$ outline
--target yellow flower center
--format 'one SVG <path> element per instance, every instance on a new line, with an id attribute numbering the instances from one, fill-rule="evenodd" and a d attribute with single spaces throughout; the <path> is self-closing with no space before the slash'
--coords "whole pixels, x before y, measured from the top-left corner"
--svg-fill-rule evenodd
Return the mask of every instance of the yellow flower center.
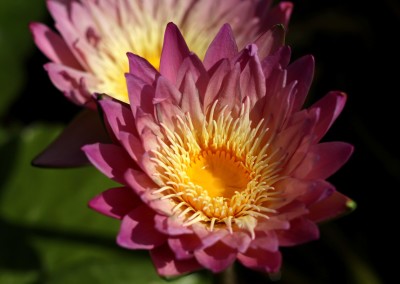
<path id="1" fill-rule="evenodd" d="M 249 102 L 243 104 L 239 115 L 235 118 L 226 109 L 218 112 L 218 118 L 214 115 L 217 102 L 214 103 L 207 118 L 203 121 L 201 129 L 195 129 L 188 113 L 183 117 L 177 116 L 177 124 L 174 129 L 169 129 L 166 125 L 162 125 L 165 135 L 165 139 L 160 139 L 160 148 L 154 152 L 155 157 L 152 159 L 156 166 L 157 171 L 154 175 L 154 180 L 161 187 L 152 193 L 162 200 L 168 199 L 172 204 L 174 214 L 186 217 L 185 226 L 200 222 L 209 223 L 211 231 L 216 226 L 225 225 L 231 231 L 235 227 L 247 229 L 254 236 L 254 229 L 258 218 L 269 218 L 269 215 L 275 213 L 274 205 L 280 198 L 281 192 L 275 189 L 273 185 L 282 178 L 280 165 L 284 159 L 279 150 L 273 151 L 269 148 L 269 142 L 272 138 L 262 120 L 255 126 L 249 119 Z"/>
<path id="2" fill-rule="evenodd" d="M 244 166 L 232 156 L 224 151 L 219 151 L 215 153 L 210 151 L 208 152 L 203 151 L 199 156 L 194 158 L 187 172 L 189 179 L 195 184 L 207 190 L 209 196 L 213 198 L 220 196 L 224 198 L 231 198 L 236 191 L 241 191 L 245 189 L 249 181 L 249 174 Z"/>

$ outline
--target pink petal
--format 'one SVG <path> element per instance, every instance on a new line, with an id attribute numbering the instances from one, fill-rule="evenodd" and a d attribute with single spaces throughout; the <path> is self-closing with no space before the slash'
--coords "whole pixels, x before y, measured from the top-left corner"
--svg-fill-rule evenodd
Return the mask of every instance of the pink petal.
<path id="1" fill-rule="evenodd" d="M 63 91 L 65 96 L 70 100 L 76 104 L 80 106 L 84 105 L 92 99 L 91 95 L 88 91 L 88 88 L 92 88 L 98 84 L 97 79 L 88 73 L 74 69 L 54 63 L 47 63 L 44 67 L 48 73 L 50 78 L 53 83 L 59 90 Z"/>
<path id="2" fill-rule="evenodd" d="M 346 163 L 353 151 L 353 146 L 349 144 L 342 142 L 327 142 L 313 145 L 310 149 L 303 161 L 295 171 L 293 176 L 300 178 L 307 179 L 326 179 L 334 173 L 341 167 Z"/>
<path id="3" fill-rule="evenodd" d="M 207 51 L 203 62 L 206 69 L 210 69 L 214 65 L 220 60 L 225 58 L 229 59 L 234 57 L 238 52 L 238 48 L 231 28 L 229 24 L 224 24 L 216 36 L 211 43 Z"/>
<path id="4" fill-rule="evenodd" d="M 135 121 L 131 110 L 128 105 L 108 99 L 104 99 L 99 101 L 99 105 L 100 105 L 104 113 L 104 117 L 107 123 L 110 127 L 115 136 L 117 137 L 119 132 L 122 131 L 134 133 L 136 132 L 136 127 L 134 121 Z"/>
<path id="5" fill-rule="evenodd" d="M 331 196 L 317 203 L 316 203 L 309 207 L 310 212 L 307 217 L 315 222 L 319 222 L 328 220 L 342 215 L 350 212 L 354 210 L 356 206 L 355 202 L 346 196 L 336 191 L 331 195 Z"/>
<path id="6" fill-rule="evenodd" d="M 204 113 L 208 108 L 213 102 L 214 102 L 216 97 L 219 92 L 222 85 L 223 81 L 228 73 L 231 71 L 230 64 L 228 60 L 223 60 L 217 64 L 213 67 L 212 73 L 204 95 L 203 110 Z"/>
<path id="7" fill-rule="evenodd" d="M 200 238 L 193 234 L 189 234 L 185 235 L 182 235 L 178 237 L 168 239 L 168 243 L 170 247 L 174 253 L 177 259 L 181 260 L 184 259 L 188 259 L 193 258 L 193 252 L 197 249 L 202 247 L 202 243 Z"/>
<path id="8" fill-rule="evenodd" d="M 70 67 L 78 70 L 82 68 L 74 56 L 65 42 L 62 37 L 55 33 L 46 26 L 40 23 L 31 23 L 29 27 L 34 38 L 35 43 L 39 48 L 48 58 L 56 63 L 60 63 L 64 65 L 68 65 Z"/>
<path id="9" fill-rule="evenodd" d="M 251 269 L 262 271 L 268 273 L 274 273 L 278 272 L 281 266 L 282 261 L 282 257 L 280 251 L 272 252 L 263 250 L 249 249 L 246 253 L 242 254 L 238 254 L 238 260 L 245 266 Z"/>
<path id="10" fill-rule="evenodd" d="M 298 81 L 297 88 L 297 93 L 294 102 L 293 107 L 293 111 L 298 111 L 303 106 L 304 102 L 309 90 L 313 79 L 314 73 L 314 68 L 315 64 L 313 56 L 305 56 L 297 60 L 293 63 L 289 65 L 287 72 L 287 82 Z"/>
<path id="11" fill-rule="evenodd" d="M 237 255 L 237 251 L 222 243 L 223 242 L 219 242 L 214 245 L 205 249 L 201 250 L 196 250 L 194 253 L 197 260 L 201 265 L 215 273 L 221 272 L 230 266 L 235 260 Z"/>
<path id="12" fill-rule="evenodd" d="M 263 59 L 272 54 L 276 52 L 284 45 L 285 39 L 285 28 L 281 25 L 276 25 L 267 31 L 258 36 L 254 43 L 258 48 L 258 52 L 259 58 Z"/>
<path id="13" fill-rule="evenodd" d="M 208 84 L 209 76 L 201 60 L 197 56 L 196 54 L 191 54 L 185 58 L 179 69 L 177 77 L 177 81 L 176 85 L 182 93 L 181 87 L 188 73 L 192 76 L 197 88 L 202 95 L 204 94 L 205 88 Z"/>
<path id="14" fill-rule="evenodd" d="M 158 230 L 163 233 L 172 236 L 179 236 L 185 234 L 193 234 L 193 231 L 186 226 L 183 226 L 184 220 L 174 215 L 170 216 L 156 215 L 155 220 L 155 225 Z"/>
<path id="15" fill-rule="evenodd" d="M 155 94 L 155 90 L 152 86 L 148 84 L 141 78 L 132 74 L 128 73 L 129 74 L 125 74 L 130 105 L 132 110 L 133 115 L 136 117 L 137 109 L 139 106 L 145 113 L 152 113 L 153 109 L 153 105 L 152 101 Z"/>
<path id="16" fill-rule="evenodd" d="M 233 249 L 237 250 L 239 252 L 245 252 L 248 248 L 251 242 L 252 241 L 249 233 L 244 231 L 236 231 L 231 234 L 227 234 L 224 238 L 221 239 L 221 242 L 230 247 Z"/>
<path id="17" fill-rule="evenodd" d="M 82 146 L 96 142 L 102 142 L 106 143 L 110 141 L 110 139 L 103 126 L 97 112 L 87 109 L 80 112 L 55 140 L 41 153 L 32 161 L 32 165 L 40 167 L 58 167 L 62 168 L 67 167 L 73 167 L 85 165 L 89 163 L 84 153 L 81 149 Z"/>
<path id="18" fill-rule="evenodd" d="M 89 207 L 107 216 L 118 219 L 122 219 L 126 215 L 135 208 L 142 204 L 141 200 L 138 197 L 130 188 L 124 187 L 115 188 L 109 189 L 100 194 L 94 198 L 89 201 Z"/>
<path id="19" fill-rule="evenodd" d="M 154 224 L 154 220 L 155 212 L 145 205 L 143 204 L 136 208 L 123 218 L 121 225 L 120 230 L 117 237 L 117 243 L 121 246 L 125 248 L 134 249 L 144 249 L 148 250 L 153 249 L 163 244 L 166 240 L 167 236 L 161 233 L 155 229 Z"/>
<path id="20" fill-rule="evenodd" d="M 189 56 L 190 52 L 182 35 L 176 25 L 172 23 L 169 23 L 166 28 L 163 46 L 160 62 L 160 73 L 165 77 L 170 80 L 171 83 L 175 84 L 177 80 L 177 76 L 179 68 L 185 58 Z"/>
<path id="21" fill-rule="evenodd" d="M 268 231 L 256 231 L 256 235 L 254 241 L 253 239 L 250 245 L 251 249 L 259 250 L 260 249 L 264 251 L 274 252 L 278 251 L 279 247 L 279 242 L 276 233 L 272 230 Z M 241 252 L 245 254 L 247 253 L 245 252 Z"/>
<path id="22" fill-rule="evenodd" d="M 124 175 L 127 170 L 136 167 L 134 163 L 129 157 L 124 149 L 119 146 L 112 144 L 105 144 L 95 143 L 97 144 L 86 145 L 82 148 L 91 163 L 105 175 L 110 178 L 122 184 L 126 183 Z"/>
<path id="23" fill-rule="evenodd" d="M 290 228 L 287 230 L 278 231 L 277 233 L 279 241 L 280 246 L 292 246 L 302 244 L 319 238 L 319 229 L 315 223 L 303 217 L 295 219 L 290 222 Z"/>
<path id="24" fill-rule="evenodd" d="M 314 132 L 316 136 L 314 141 L 317 142 L 323 137 L 341 112 L 346 102 L 347 96 L 343 92 L 332 91 L 325 96 L 313 105 L 310 107 L 313 109 L 315 108 L 320 110 L 320 117 L 316 126 Z"/>
<path id="25" fill-rule="evenodd" d="M 191 272 L 201 269 L 203 268 L 193 257 L 192 259 L 178 260 L 175 256 L 174 252 L 165 244 L 165 245 L 156 248 L 150 251 L 150 255 L 159 275 L 164 276 L 175 276 Z"/>
<path id="26" fill-rule="evenodd" d="M 129 62 L 129 73 L 134 75 L 138 77 L 146 84 L 152 85 L 155 79 L 160 75 L 154 67 L 145 59 L 139 56 L 129 52 L 128 51 L 127 55 Z"/>

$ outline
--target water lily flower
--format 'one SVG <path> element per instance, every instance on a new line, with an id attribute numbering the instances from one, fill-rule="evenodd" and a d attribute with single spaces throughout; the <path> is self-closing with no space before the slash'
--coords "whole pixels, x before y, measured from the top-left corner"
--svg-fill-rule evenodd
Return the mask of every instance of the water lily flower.
<path id="1" fill-rule="evenodd" d="M 128 62 L 125 52 L 132 52 L 146 58 L 157 70 L 160 63 L 161 50 L 164 30 L 167 23 L 173 21 L 179 26 L 185 37 L 190 49 L 202 58 L 209 44 L 223 23 L 230 23 L 240 47 L 255 39 L 257 35 L 277 24 L 287 25 L 292 9 L 291 2 L 282 2 L 272 7 L 272 0 L 196 0 L 166 1 L 148 0 L 144 1 L 134 0 L 47 0 L 47 6 L 54 20 L 58 34 L 42 23 L 32 23 L 30 26 L 36 45 L 52 61 L 44 66 L 53 84 L 73 103 L 92 109 L 97 108 L 91 96 L 95 93 L 107 93 L 110 97 L 129 103 L 124 74 L 128 69 Z M 85 114 L 80 115 L 64 133 L 62 139 L 57 140 L 51 147 L 36 159 L 35 165 L 65 166 L 78 164 L 84 161 L 78 147 L 85 143 L 94 141 L 96 137 L 81 126 L 88 124 L 81 121 L 91 115 L 97 117 L 95 112 L 86 111 Z M 101 125 L 96 121 L 89 127 L 96 132 L 101 131 Z M 71 145 L 63 140 L 75 141 Z M 60 148 L 66 155 L 60 156 Z"/>
<path id="2" fill-rule="evenodd" d="M 352 146 L 343 142 L 319 142 L 343 109 L 347 95 L 338 91 L 332 91 L 308 108 L 302 108 L 313 77 L 314 61 L 312 56 L 305 56 L 290 64 L 290 49 L 286 46 L 274 45 L 272 41 L 258 40 L 239 51 L 230 25 L 223 26 L 206 52 L 203 60 L 190 51 L 177 27 L 171 22 L 166 29 L 159 70 L 147 60 L 133 53 L 128 54 L 130 70 L 126 77 L 130 104 L 108 99 L 99 99 L 106 126 L 113 138 L 113 143 L 96 143 L 82 147 L 88 158 L 103 174 L 121 184 L 102 193 L 90 201 L 89 206 L 102 214 L 122 220 L 116 243 L 125 248 L 148 250 L 159 274 L 166 276 L 178 275 L 204 268 L 216 273 L 222 271 L 237 261 L 252 269 L 268 273 L 278 272 L 282 262 L 280 247 L 297 245 L 319 238 L 318 223 L 346 212 L 354 203 L 326 180 L 347 161 L 353 150 Z"/>

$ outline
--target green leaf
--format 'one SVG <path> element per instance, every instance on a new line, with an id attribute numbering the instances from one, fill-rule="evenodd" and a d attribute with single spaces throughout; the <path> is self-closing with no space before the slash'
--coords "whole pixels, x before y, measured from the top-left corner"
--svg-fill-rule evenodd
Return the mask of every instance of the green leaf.
<path id="1" fill-rule="evenodd" d="M 43 283 L 47 284 L 104 283 L 153 283 L 190 284 L 211 283 L 210 275 L 204 271 L 184 276 L 168 281 L 158 276 L 147 252 L 126 250 L 118 246 L 115 241 L 120 221 L 106 217 L 89 209 L 86 202 L 107 188 L 117 186 L 92 167 L 76 169 L 61 169 L 53 170 L 32 167 L 30 163 L 33 157 L 54 139 L 61 130 L 62 127 L 37 125 L 25 129 L 19 133 L 10 134 L 0 128 L 0 154 L 7 159 L 0 159 L 0 252 L 0 283 L 31 284 Z"/>

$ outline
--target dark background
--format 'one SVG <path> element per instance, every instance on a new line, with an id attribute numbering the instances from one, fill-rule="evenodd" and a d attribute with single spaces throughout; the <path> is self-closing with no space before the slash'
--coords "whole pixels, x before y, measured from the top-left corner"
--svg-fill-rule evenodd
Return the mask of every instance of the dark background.
<path id="1" fill-rule="evenodd" d="M 391 0 L 375 1 L 336 1 L 304 0 L 293 1 L 295 5 L 287 36 L 287 42 L 292 48 L 292 60 L 307 54 L 315 55 L 316 71 L 308 102 L 313 103 L 331 90 L 340 90 L 348 94 L 348 102 L 343 112 L 324 139 L 328 141 L 337 140 L 349 142 L 355 146 L 355 152 L 347 164 L 329 179 L 340 191 L 355 200 L 359 207 L 349 215 L 321 225 L 321 239 L 299 247 L 283 249 L 284 263 L 280 283 L 357 283 L 361 284 L 392 283 L 397 275 L 398 236 L 394 231 L 398 224 L 398 195 L 400 180 L 399 120 L 398 91 L 400 59 L 399 55 L 400 1 Z M 21 60 L 24 82 L 16 92 L 1 117 L 0 126 L 6 136 L 18 137 L 24 130 L 37 125 L 65 125 L 79 109 L 67 101 L 51 84 L 42 66 L 47 60 L 31 43 Z M 11 229 L 16 223 L 23 234 L 49 237 L 55 234 L 59 238 L 68 240 L 71 236 L 58 231 L 54 233 L 50 225 L 43 231 L 34 226 L 41 223 L 28 223 L 25 219 L 11 218 L 5 209 L 2 219 L 5 224 L 0 230 L 7 231 L 11 247 L 18 247 Z M 5 265 L 7 254 L 0 263 L 8 271 L 25 272 L 44 268 L 33 265 L 34 259 L 27 263 L 17 261 L 11 266 Z M 37 21 L 52 23 L 46 11 L 31 16 L 25 11 L 21 19 L 24 25 L 34 17 Z M 239 268 L 241 279 L 251 279 L 261 282 L 265 280 L 262 275 L 250 276 L 246 269 Z M 113 241 L 111 234 L 104 236 L 104 244 L 112 247 Z M 72 236 L 85 243 L 81 235 Z M 30 41 L 29 34 L 24 31 L 24 36 Z M 19 252 L 18 256 L 24 259 L 24 252 Z M 44 145 L 38 145 L 37 149 L 43 149 Z M 15 140 L 2 140 L 10 143 Z M 395 260 L 390 262 L 388 256 Z"/>

